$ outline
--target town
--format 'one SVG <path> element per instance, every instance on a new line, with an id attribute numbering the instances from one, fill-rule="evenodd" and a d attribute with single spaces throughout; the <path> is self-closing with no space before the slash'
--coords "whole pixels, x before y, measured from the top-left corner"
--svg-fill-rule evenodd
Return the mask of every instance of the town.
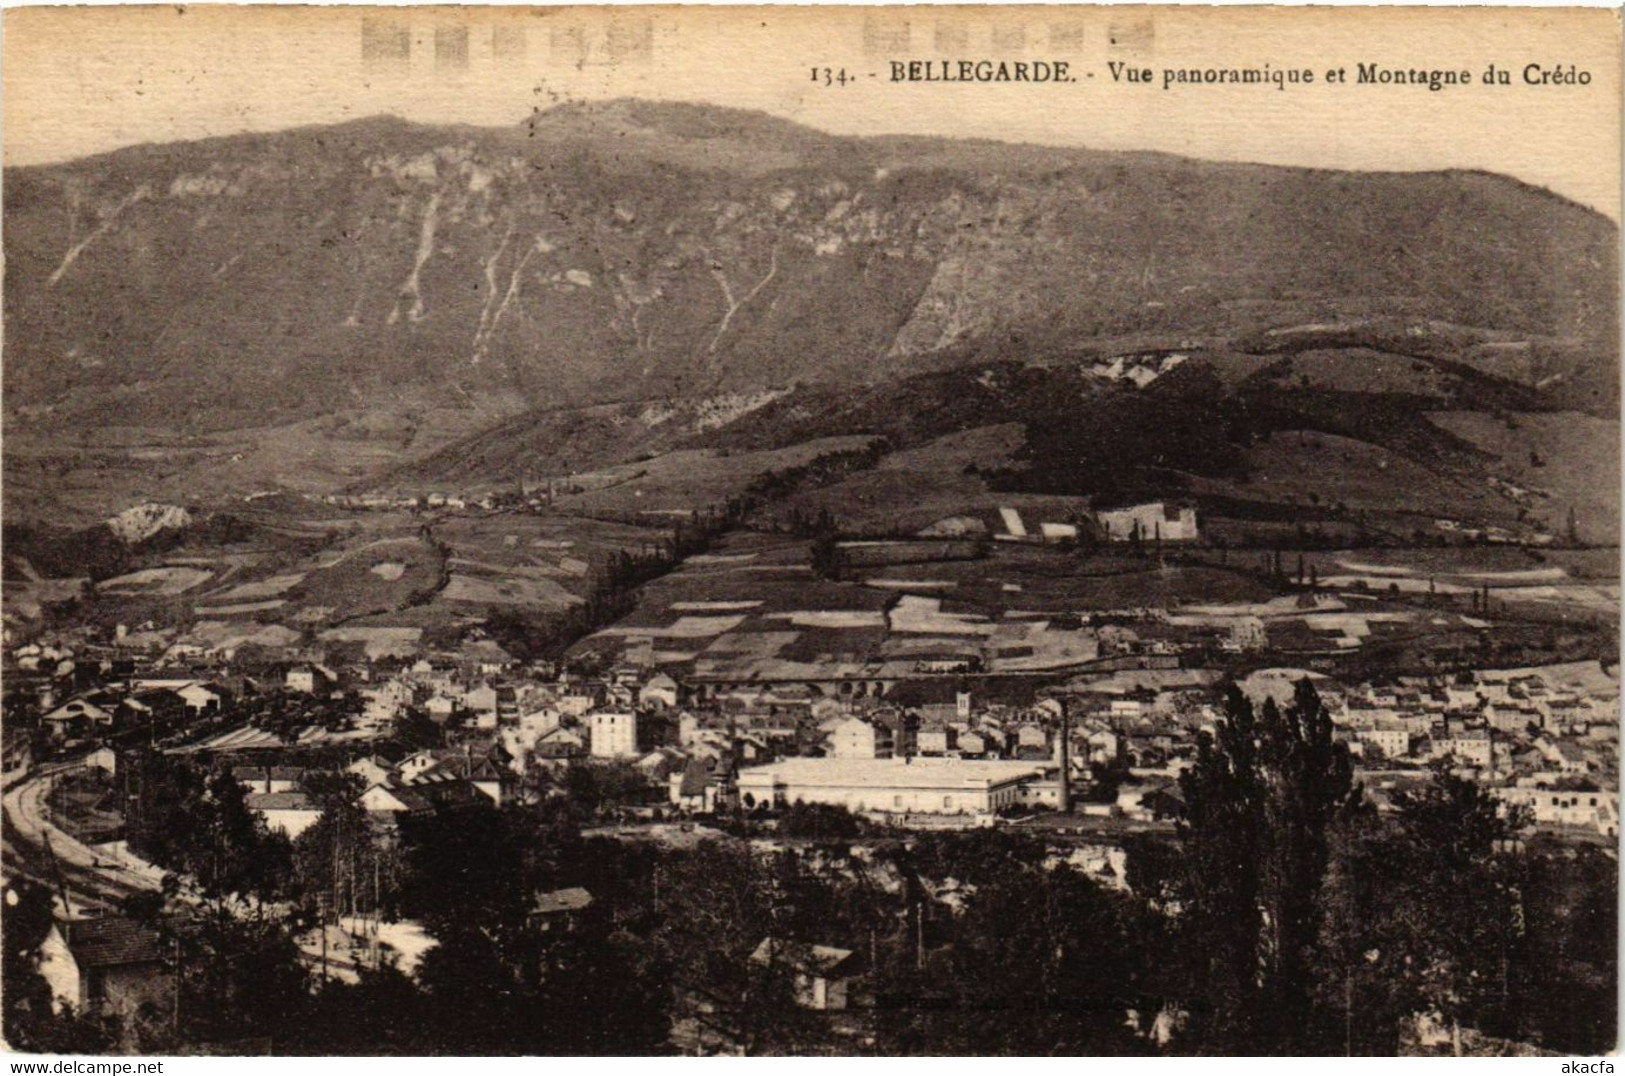
<path id="1" fill-rule="evenodd" d="M 1437 71 L 1382 67 L 1377 83 L 1447 83 L 1492 55 L 1564 58 L 1487 139 L 1472 93 L 1318 92 L 1393 43 L 1323 13 L 1241 13 L 1246 49 L 1223 58 L 1212 12 L 821 10 L 558 9 L 317 8 L 244 26 L 227 6 L 97 5 L 7 11 L 3 514 L 0 559 L 0 1033 L 9 1051 L 55 1057 L 990 1057 L 1588 1057 L 1619 1049 L 1620 647 L 1619 176 L 1591 165 L 1617 150 L 1618 13 L 1578 10 L 1484 22 L 1441 8 L 1407 14 Z M 766 77 L 707 87 L 694 72 L 738 69 L 743 46 Z M 1404 101 L 1429 113 L 1375 123 L 1369 104 Z M 1067 91 L 1100 107 L 1029 108 Z M 1110 99 L 1148 90 L 1155 115 Z"/>
<path id="2" fill-rule="evenodd" d="M 827 678 L 724 684 L 627 664 L 588 673 L 518 662 L 489 640 L 413 662 L 291 663 L 266 675 L 198 662 L 156 667 L 121 654 L 116 642 L 70 637 L 17 647 L 10 653 L 8 759 L 11 769 L 93 748 L 77 766 L 116 779 L 120 754 L 141 750 L 233 764 L 251 810 L 273 831 L 295 838 L 319 817 L 318 801 L 302 788 L 306 776 L 352 774 L 363 784 L 355 802 L 373 814 L 427 809 L 451 787 L 479 793 L 496 806 L 537 795 L 573 766 L 613 771 L 626 778 L 598 808 L 605 818 L 650 821 L 819 802 L 903 826 L 986 826 L 1056 810 L 1067 786 L 1074 790 L 1080 831 L 1093 819 L 1153 823 L 1172 817 L 1178 776 L 1222 714 L 1219 674 L 1160 662 L 1089 677 L 1034 695 L 1030 685 L 967 675 L 961 662 L 938 674 L 880 666 L 830 671 Z M 1507 803 L 1528 805 L 1538 826 L 1575 839 L 1618 836 L 1618 685 L 1614 674 L 1593 661 L 1344 684 L 1305 670 L 1370 788 L 1385 789 L 1424 779 L 1440 764 L 1482 784 Z M 1261 669 L 1244 686 L 1266 692 L 1294 682 L 1292 669 Z M 979 678 L 994 684 L 984 693 L 962 684 Z"/>
<path id="3" fill-rule="evenodd" d="M 1234 600 L 977 616 L 944 603 L 966 566 L 995 577 L 1001 558 L 1135 559 L 1163 573 L 1202 544 L 1196 513 L 1158 503 L 1040 526 L 1008 506 L 982 519 L 965 516 L 915 539 L 818 541 L 730 535 L 643 583 L 637 609 L 547 658 L 521 658 L 483 631 L 438 650 L 412 634 L 326 635 L 280 647 L 201 644 L 151 624 L 61 627 L 6 652 L 6 848 L 56 908 L 45 967 L 58 1009 L 123 1016 L 122 1042 L 181 997 L 161 918 L 220 901 L 277 900 L 300 967 L 316 986 L 357 988 L 385 971 L 413 979 L 446 928 L 412 893 L 419 847 L 506 812 L 563 812 L 583 840 L 681 855 L 718 841 L 754 862 L 789 856 L 814 877 L 848 884 L 894 848 L 1008 835 L 1122 899 L 1144 899 L 1144 860 L 1181 838 L 1189 775 L 1241 698 L 1284 707 L 1308 687 L 1370 808 L 1395 818 L 1442 778 L 1481 790 L 1511 839 L 1551 854 L 1613 860 L 1618 834 L 1618 665 L 1578 658 L 1507 667 L 1553 641 L 1498 652 L 1489 641 L 1518 584 L 1546 585 L 1550 572 L 1470 587 L 1355 561 L 1264 553 L 1247 570 L 1279 591 Z M 823 1017 L 796 1049 L 871 1050 L 884 1034 L 885 976 L 865 936 L 781 937 L 766 931 L 738 955 L 746 967 L 788 967 L 792 1007 Z M 710 1052 L 770 1048 L 701 983 L 677 990 L 668 1027 L 647 1048 Z M 543 933 L 618 898 L 568 869 L 531 896 L 521 921 Z M 187 828 L 223 826 L 221 795 L 237 807 L 238 868 L 201 863 Z M 1182 1011 L 1166 1000 L 1130 1038 L 1149 1051 L 1178 1037 Z M 1396 664 L 1360 656 L 1391 634 L 1414 656 Z M 967 883 L 948 875 L 933 900 L 951 917 Z M 500 526 L 508 508 L 435 504 Z M 1424 1021 L 1404 1033 L 1415 1050 L 1445 1040 Z M 783 574 L 803 608 L 775 609 Z M 203 816 L 175 815 L 190 782 Z M 1008 582 L 997 590 L 1015 604 L 1038 596 Z M 885 578 L 903 565 L 949 579 Z M 1104 546 L 1078 547 L 1080 525 Z"/>

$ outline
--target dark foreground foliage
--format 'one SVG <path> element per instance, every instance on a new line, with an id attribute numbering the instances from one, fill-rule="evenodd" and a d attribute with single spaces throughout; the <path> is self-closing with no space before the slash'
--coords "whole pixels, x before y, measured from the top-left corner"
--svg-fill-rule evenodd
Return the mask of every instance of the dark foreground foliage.
<path id="1" fill-rule="evenodd" d="M 1463 1038 L 1503 1040 L 1579 1054 L 1608 1050 L 1615 1038 L 1615 865 L 1600 849 L 1513 841 L 1521 825 L 1477 786 L 1444 772 L 1392 798 L 1393 812 L 1380 815 L 1357 783 L 1318 698 L 1304 685 L 1287 706 L 1230 695 L 1226 716 L 1181 781 L 1185 810 L 1174 838 L 1128 841 L 1128 889 L 1105 885 L 1065 864 L 1069 849 L 1016 829 L 920 834 L 877 831 L 847 813 L 805 806 L 781 816 L 771 841 L 718 837 L 679 847 L 582 835 L 571 796 L 497 809 L 483 804 L 410 822 L 383 841 L 336 786 L 320 821 L 279 857 L 226 783 L 175 763 L 146 775 L 176 797 L 171 809 L 189 828 L 143 835 L 151 851 L 202 880 L 202 901 L 132 900 L 127 911 L 160 931 L 180 970 L 177 1001 L 118 1021 L 53 1008 L 39 962 L 52 917 L 46 892 L 22 881 L 6 891 L 4 1012 L 6 1040 L 24 1050 L 172 1050 L 204 1044 L 258 1044 L 282 1053 L 647 1054 L 694 1050 L 758 1053 L 1001 1054 L 1391 1054 L 1409 1045 L 1420 1015 Z M 438 941 L 409 976 L 388 962 L 351 982 L 320 981 L 293 938 L 334 913 L 418 920 Z M 843 950 L 848 1008 L 826 1013 L 796 1003 L 803 984 L 792 959 L 752 959 L 770 937 L 780 953 L 815 944 Z M 564 917 L 538 915 L 537 894 L 579 888 L 593 900 Z"/>

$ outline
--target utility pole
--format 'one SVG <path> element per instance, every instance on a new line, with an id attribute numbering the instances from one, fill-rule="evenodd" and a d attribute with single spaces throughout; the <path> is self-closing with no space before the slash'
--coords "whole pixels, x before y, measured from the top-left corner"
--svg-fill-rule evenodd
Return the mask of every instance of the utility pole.
<path id="1" fill-rule="evenodd" d="M 1345 1056 L 1352 1056 L 1352 1019 L 1353 997 L 1353 972 L 1351 967 L 1345 975 Z"/>
<path id="2" fill-rule="evenodd" d="M 181 940 L 178 931 L 174 942 L 175 964 L 175 982 L 172 1009 L 172 1033 L 178 1037 L 180 1026 L 181 996 L 184 976 L 184 969 L 181 951 Z"/>
<path id="3" fill-rule="evenodd" d="M 63 907 L 65 917 L 72 919 L 72 909 L 58 859 L 52 845 L 49 833 L 42 834 L 45 848 L 50 860 L 52 872 Z"/>
<path id="4" fill-rule="evenodd" d="M 924 922 L 923 909 L 923 903 L 917 899 L 915 906 L 916 930 L 916 964 L 918 969 L 923 969 L 925 952 L 923 929 Z"/>
<path id="5" fill-rule="evenodd" d="M 328 894 L 321 894 L 318 898 L 319 917 L 321 933 L 321 982 L 325 986 L 328 980 L 328 904 L 330 899 Z"/>
<path id="6" fill-rule="evenodd" d="M 1072 807 L 1070 776 L 1070 736 L 1069 703 L 1066 698 L 1057 698 L 1060 709 L 1059 775 L 1058 812 L 1064 815 L 1071 813 Z"/>

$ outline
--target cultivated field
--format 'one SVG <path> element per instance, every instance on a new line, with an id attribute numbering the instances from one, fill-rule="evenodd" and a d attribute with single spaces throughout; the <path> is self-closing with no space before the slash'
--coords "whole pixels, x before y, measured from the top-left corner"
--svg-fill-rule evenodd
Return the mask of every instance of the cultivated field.
<path id="1" fill-rule="evenodd" d="M 1311 509 L 1331 509 L 1340 504 L 1350 512 L 1406 514 L 1416 517 L 1414 524 L 1430 525 L 1435 517 L 1465 512 L 1467 521 L 1477 525 L 1513 523 L 1518 508 L 1486 484 L 1478 486 L 1446 473 L 1434 471 L 1380 446 L 1336 435 L 1310 431 L 1284 431 L 1247 450 L 1246 459 L 1251 472 L 1246 480 L 1235 483 L 1192 477 L 1191 490 Z"/>
<path id="2" fill-rule="evenodd" d="M 1618 544 L 1620 509 L 1620 422 L 1575 412 L 1514 414 L 1501 418 L 1483 412 L 1430 412 L 1431 422 L 1496 457 L 1493 471 L 1529 490 L 1530 511 L 1548 521 L 1554 533 L 1563 534 L 1572 507 L 1582 541 L 1607 545 Z"/>
<path id="3" fill-rule="evenodd" d="M 806 466 L 823 456 L 864 449 L 873 439 L 866 436 L 826 437 L 771 451 L 725 453 L 715 449 L 693 449 L 670 452 L 641 461 L 565 479 L 566 484 L 583 488 L 581 492 L 559 496 L 554 506 L 563 513 L 623 517 L 651 514 L 685 515 L 721 507 L 764 475 Z"/>

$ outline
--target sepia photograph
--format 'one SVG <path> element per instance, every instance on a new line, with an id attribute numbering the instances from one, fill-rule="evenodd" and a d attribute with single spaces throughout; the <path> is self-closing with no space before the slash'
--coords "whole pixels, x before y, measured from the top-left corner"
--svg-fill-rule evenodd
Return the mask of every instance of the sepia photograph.
<path id="1" fill-rule="evenodd" d="M 78 1057 L 1611 1057 L 1619 1045 L 1621 12 L 1604 8 L 105 6 L 3 11 L 3 576 L 0 1047 L 14 1054 Z"/>

